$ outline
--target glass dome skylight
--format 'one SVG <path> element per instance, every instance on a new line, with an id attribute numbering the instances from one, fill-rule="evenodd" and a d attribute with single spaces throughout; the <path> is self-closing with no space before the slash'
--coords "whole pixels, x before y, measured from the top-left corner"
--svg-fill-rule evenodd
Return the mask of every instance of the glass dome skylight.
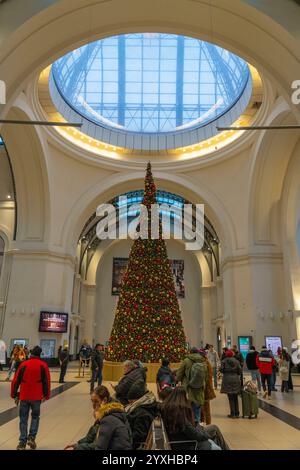
<path id="1" fill-rule="evenodd" d="M 157 33 L 140 33 L 111 37 L 88 44 L 67 54 L 55 62 L 52 67 L 52 79 L 59 94 L 70 107 L 82 117 L 93 123 L 116 132 L 146 134 L 164 134 L 187 131 L 204 126 L 217 119 L 233 107 L 241 97 L 249 81 L 250 73 L 246 62 L 230 52 L 210 43 L 188 37 Z"/>

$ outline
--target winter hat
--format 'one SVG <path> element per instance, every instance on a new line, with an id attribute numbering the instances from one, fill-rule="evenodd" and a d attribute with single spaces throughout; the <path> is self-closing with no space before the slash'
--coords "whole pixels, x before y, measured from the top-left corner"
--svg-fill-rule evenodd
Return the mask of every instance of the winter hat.
<path id="1" fill-rule="evenodd" d="M 142 380 L 138 380 L 131 386 L 127 395 L 128 400 L 136 400 L 142 397 L 146 392 L 147 391 L 146 388 L 145 382 Z"/>
<path id="2" fill-rule="evenodd" d="M 40 357 L 42 352 L 42 348 L 38 347 L 40 346 L 36 346 L 30 351 L 31 355 L 31 356 L 38 357 Z"/>
<path id="3" fill-rule="evenodd" d="M 207 351 L 204 349 L 200 348 L 199 351 L 198 351 L 201 356 L 206 357 L 207 355 Z"/>
<path id="4" fill-rule="evenodd" d="M 234 352 L 231 350 L 227 350 L 225 354 L 226 357 L 233 357 L 234 356 Z"/>

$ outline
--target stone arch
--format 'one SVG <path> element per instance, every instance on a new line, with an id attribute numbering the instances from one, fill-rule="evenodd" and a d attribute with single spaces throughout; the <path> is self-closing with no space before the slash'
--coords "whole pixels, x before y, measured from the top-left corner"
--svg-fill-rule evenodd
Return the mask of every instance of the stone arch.
<path id="1" fill-rule="evenodd" d="M 104 183 L 99 183 L 92 187 L 84 195 L 80 200 L 75 203 L 69 217 L 65 223 L 62 234 L 64 247 L 74 256 L 78 239 L 85 222 L 96 209 L 98 205 L 109 200 L 118 195 L 131 190 L 140 189 L 144 183 L 144 172 L 138 172 L 114 175 L 106 179 Z M 176 186 L 176 193 L 181 196 L 195 203 L 204 203 L 206 214 L 213 224 L 217 232 L 223 247 L 223 252 L 231 250 L 236 241 L 236 236 L 230 215 L 222 203 L 209 188 L 205 188 L 203 184 L 200 188 L 192 179 L 177 174 L 173 175 L 163 172 L 156 172 L 154 167 L 153 173 L 157 183 L 157 187 L 174 193 L 174 183 Z"/>
<path id="2" fill-rule="evenodd" d="M 48 183 L 48 175 L 45 158 L 45 148 L 40 133 L 32 126 L 24 126 L 4 125 L 1 130 L 10 158 L 14 176 L 16 193 L 18 202 L 17 225 L 18 228 L 16 236 L 17 243 L 30 242 L 43 243 L 47 240 L 49 224 L 49 211 L 50 207 Z M 12 107 L 7 118 L 27 120 L 32 118 L 32 113 L 28 107 L 19 99 L 15 107 Z"/>
<path id="3" fill-rule="evenodd" d="M 280 202 L 284 185 L 284 180 L 291 154 L 292 154 L 298 139 L 298 134 L 295 130 L 285 131 L 265 131 L 258 135 L 258 139 L 250 155 L 251 161 L 251 169 L 249 191 L 249 214 L 248 218 L 249 228 L 249 246 L 257 250 L 259 246 L 267 247 L 272 251 L 281 251 L 280 222 Z M 289 105 L 282 99 L 278 99 L 265 125 L 282 125 L 295 124 L 294 116 L 291 113 Z"/>
<path id="4" fill-rule="evenodd" d="M 188 0 L 165 0 L 164 2 L 143 0 L 97 0 L 77 0 L 73 2 L 63 0 L 59 2 L 52 1 L 52 6 L 34 15 L 9 35 L 7 41 L 2 41 L 0 58 L 2 78 L 8 85 L 8 106 L 34 75 L 56 58 L 73 48 L 101 37 L 128 32 L 150 31 L 159 31 L 196 36 L 215 43 L 240 55 L 261 69 L 277 83 L 283 95 L 288 99 L 291 84 L 297 75 L 299 68 L 299 57 L 294 37 L 276 20 L 244 1 L 237 0 L 233 9 L 231 0 L 214 1 L 199 0 L 192 2 Z M 299 112 L 295 106 L 293 111 L 299 116 Z M 3 18 L 4 23 L 10 18 Z M 26 56 L 26 61 L 22 60 Z"/>

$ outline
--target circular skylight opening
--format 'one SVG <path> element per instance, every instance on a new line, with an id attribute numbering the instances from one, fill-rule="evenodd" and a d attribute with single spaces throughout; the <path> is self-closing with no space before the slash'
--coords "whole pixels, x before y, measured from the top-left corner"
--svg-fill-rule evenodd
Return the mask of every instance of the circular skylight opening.
<path id="1" fill-rule="evenodd" d="M 63 105 L 58 103 L 61 98 L 76 114 L 90 122 L 112 132 L 108 135 L 102 132 L 100 139 L 119 145 L 117 141 L 111 142 L 111 136 L 128 134 L 149 136 L 149 142 L 153 136 L 173 136 L 178 133 L 182 134 L 202 128 L 216 121 L 234 108 L 244 94 L 248 84 L 248 93 L 236 112 L 231 113 L 230 121 L 233 122 L 247 106 L 251 94 L 250 71 L 247 63 L 236 55 L 211 43 L 188 37 L 158 33 L 140 33 L 121 35 L 107 38 L 90 43 L 65 55 L 52 65 L 52 83 L 50 87 L 54 101 L 63 115 L 70 117 L 70 113 Z M 95 133 L 90 125 L 85 130 L 88 134 Z M 198 132 L 189 141 L 199 141 Z M 169 148 L 176 143 L 168 144 L 165 139 L 163 147 Z M 138 144 L 143 148 L 142 141 Z"/>

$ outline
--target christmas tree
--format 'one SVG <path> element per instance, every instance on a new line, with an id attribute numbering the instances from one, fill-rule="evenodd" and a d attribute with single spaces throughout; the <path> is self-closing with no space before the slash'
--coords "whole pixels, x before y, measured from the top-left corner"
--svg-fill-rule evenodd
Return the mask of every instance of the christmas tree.
<path id="1" fill-rule="evenodd" d="M 129 359 L 138 359 L 144 362 L 159 362 L 162 358 L 167 357 L 173 362 L 177 362 L 186 354 L 186 341 L 182 323 L 181 315 L 170 265 L 167 254 L 165 242 L 162 237 L 162 231 L 161 220 L 159 224 L 159 238 L 151 240 L 151 227 L 150 208 L 152 204 L 156 204 L 156 189 L 151 170 L 150 162 L 147 167 L 143 204 L 147 207 L 148 217 L 148 238 L 144 240 L 141 236 L 134 241 L 130 253 L 127 269 L 123 279 L 107 353 L 107 360 L 120 362 Z"/>

